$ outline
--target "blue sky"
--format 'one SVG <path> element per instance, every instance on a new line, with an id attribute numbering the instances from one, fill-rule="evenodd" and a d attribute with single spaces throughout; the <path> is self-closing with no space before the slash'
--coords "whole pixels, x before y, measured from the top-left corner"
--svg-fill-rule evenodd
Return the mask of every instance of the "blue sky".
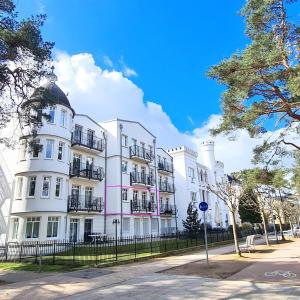
<path id="1" fill-rule="evenodd" d="M 39 12 L 45 12 L 49 17 L 42 31 L 45 39 L 56 43 L 56 48 L 66 52 L 71 55 L 84 52 L 91 53 L 95 59 L 97 64 L 105 68 L 120 68 L 125 64 L 136 72 L 139 76 L 129 78 L 145 92 L 145 100 L 154 101 L 162 105 L 176 127 L 181 131 L 190 131 L 194 128 L 202 125 L 210 115 L 220 113 L 220 96 L 222 89 L 215 81 L 206 78 L 205 74 L 210 66 L 217 63 L 238 49 L 243 49 L 247 42 L 244 32 L 244 20 L 238 14 L 239 9 L 245 4 L 245 0 L 224 1 L 172 0 L 97 0 L 75 1 L 43 0 L 16 0 L 17 9 L 22 17 Z M 109 57 L 114 66 L 105 65 L 105 56 Z"/>

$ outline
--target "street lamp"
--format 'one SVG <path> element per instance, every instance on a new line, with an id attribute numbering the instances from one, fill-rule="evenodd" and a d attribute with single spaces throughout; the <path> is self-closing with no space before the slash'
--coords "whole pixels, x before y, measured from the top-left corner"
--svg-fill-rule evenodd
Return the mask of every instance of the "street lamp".
<path id="1" fill-rule="evenodd" d="M 116 218 L 115 220 L 114 218 L 112 223 L 115 224 L 115 258 L 117 262 L 118 259 L 118 251 L 117 247 L 118 247 L 117 231 L 118 225 L 120 222 L 120 220 Z"/>

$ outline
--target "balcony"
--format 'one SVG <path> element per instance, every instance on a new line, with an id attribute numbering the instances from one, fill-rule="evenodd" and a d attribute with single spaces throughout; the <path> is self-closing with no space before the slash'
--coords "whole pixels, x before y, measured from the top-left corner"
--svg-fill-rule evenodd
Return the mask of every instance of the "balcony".
<path id="1" fill-rule="evenodd" d="M 140 162 L 147 163 L 152 162 L 154 158 L 153 155 L 152 151 L 149 150 L 144 148 L 137 145 L 135 145 L 130 147 L 129 146 L 129 150 L 130 158 Z"/>
<path id="2" fill-rule="evenodd" d="M 174 205 L 164 204 L 163 203 L 160 207 L 160 214 L 163 215 L 175 215 L 176 213 L 176 209 Z"/>
<path id="3" fill-rule="evenodd" d="M 131 172 L 130 175 L 130 182 L 131 186 L 135 185 L 146 186 L 154 186 L 154 181 L 152 176 L 148 174 L 146 174 L 142 172 L 141 173 L 137 172 Z"/>
<path id="4" fill-rule="evenodd" d="M 156 204 L 153 202 L 147 200 L 133 199 L 135 200 L 131 200 L 131 213 L 151 213 L 155 212 L 156 208 Z"/>
<path id="5" fill-rule="evenodd" d="M 171 194 L 175 192 L 173 184 L 172 184 L 165 182 L 160 182 L 159 185 L 159 189 L 160 193 L 167 193 Z"/>
<path id="6" fill-rule="evenodd" d="M 93 135 L 94 134 L 80 132 L 74 131 L 73 133 L 72 131 L 71 143 L 72 147 L 77 148 L 79 149 L 83 147 L 92 151 L 93 152 L 100 152 L 104 151 L 104 140 Z"/>
<path id="7" fill-rule="evenodd" d="M 104 172 L 102 167 L 98 167 L 88 163 L 74 163 L 74 162 L 70 164 L 70 168 L 69 171 L 70 177 L 79 177 L 91 180 L 95 180 L 102 181 L 104 178 Z"/>
<path id="8" fill-rule="evenodd" d="M 158 172 L 166 174 L 172 174 L 173 172 L 173 164 L 165 162 L 166 161 L 158 161 Z"/>
<path id="9" fill-rule="evenodd" d="M 72 211 L 97 212 L 102 212 L 104 207 L 103 203 L 103 199 L 100 197 L 82 196 L 76 195 L 72 195 L 68 197 L 68 212 Z"/>

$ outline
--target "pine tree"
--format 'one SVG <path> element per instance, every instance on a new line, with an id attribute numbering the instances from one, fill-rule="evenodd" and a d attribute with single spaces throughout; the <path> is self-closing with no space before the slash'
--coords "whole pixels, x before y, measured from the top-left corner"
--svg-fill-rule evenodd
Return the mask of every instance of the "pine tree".
<path id="1" fill-rule="evenodd" d="M 196 233 L 200 231 L 200 222 L 197 209 L 194 209 L 193 207 L 193 203 L 191 202 L 188 207 L 187 210 L 187 216 L 186 220 L 183 220 L 182 222 L 186 232 L 187 232 L 190 234 Z"/>

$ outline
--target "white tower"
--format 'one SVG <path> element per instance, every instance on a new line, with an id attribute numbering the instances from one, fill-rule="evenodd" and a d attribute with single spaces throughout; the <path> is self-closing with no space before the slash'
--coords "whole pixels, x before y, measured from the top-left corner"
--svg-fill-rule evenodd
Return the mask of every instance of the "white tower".
<path id="1" fill-rule="evenodd" d="M 38 144 L 42 146 L 42 150 L 36 149 L 29 150 L 25 143 L 20 139 L 21 148 L 16 175 L 16 185 L 14 198 L 11 213 L 9 240 L 15 240 L 19 241 L 64 239 L 66 231 L 65 225 L 66 221 L 68 194 L 69 166 L 69 155 L 71 143 L 71 139 L 72 121 L 74 116 L 74 112 L 66 96 L 60 88 L 55 83 L 56 77 L 53 73 L 47 83 L 41 87 L 37 88 L 29 100 L 31 102 L 36 102 L 41 101 L 41 97 L 46 96 L 51 105 L 44 109 L 41 115 L 41 121 L 43 125 L 38 130 L 36 140 Z M 42 114 L 46 114 L 50 117 L 46 118 Z"/>

